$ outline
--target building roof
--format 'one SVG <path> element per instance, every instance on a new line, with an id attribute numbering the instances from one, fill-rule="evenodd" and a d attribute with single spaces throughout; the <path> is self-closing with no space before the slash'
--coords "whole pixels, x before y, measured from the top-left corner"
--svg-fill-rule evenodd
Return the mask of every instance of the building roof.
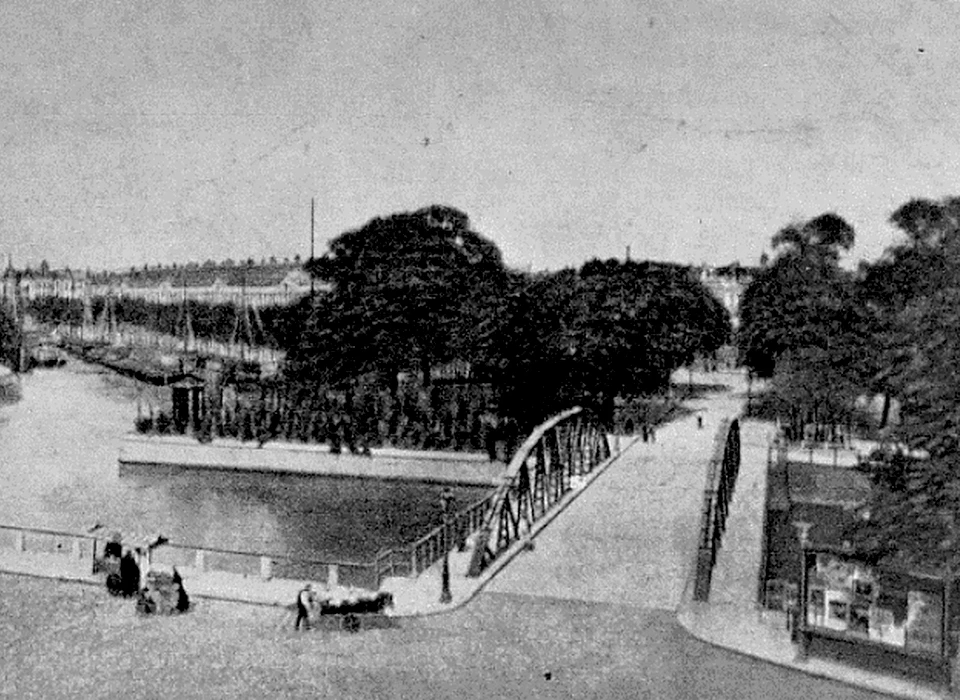
<path id="1" fill-rule="evenodd" d="M 278 264 L 230 266 L 161 268 L 134 271 L 116 274 L 113 281 L 119 281 L 131 287 L 155 287 L 165 283 L 172 287 L 208 287 L 217 285 L 235 287 L 272 287 L 279 286 L 286 282 L 292 286 L 300 286 L 309 284 L 309 277 L 300 263 L 276 263 Z"/>
<path id="2" fill-rule="evenodd" d="M 228 287 L 248 287 L 252 289 L 287 285 L 293 288 L 309 286 L 310 278 L 299 260 L 256 264 L 243 263 L 238 265 L 213 264 L 161 267 L 102 272 L 74 271 L 68 269 L 43 271 L 36 269 L 17 270 L 9 266 L 4 269 L 0 278 L 18 277 L 22 280 L 51 281 L 86 280 L 99 284 L 120 284 L 135 288 L 150 288 L 165 285 L 173 288 L 211 287 L 217 285 Z"/>

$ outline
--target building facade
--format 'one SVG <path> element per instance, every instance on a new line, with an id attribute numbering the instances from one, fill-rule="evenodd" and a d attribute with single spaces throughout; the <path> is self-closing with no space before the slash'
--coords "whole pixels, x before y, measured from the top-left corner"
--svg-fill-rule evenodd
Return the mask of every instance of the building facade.
<path id="1" fill-rule="evenodd" d="M 311 291 L 311 279 L 298 258 L 293 261 L 233 264 L 211 264 L 132 269 L 127 272 L 100 272 L 40 269 L 15 270 L 9 262 L 1 278 L 3 299 L 7 301 L 18 299 L 28 302 L 39 298 L 86 299 L 101 297 L 140 299 L 157 304 L 174 304 L 189 300 L 211 304 L 233 304 L 258 308 L 293 304 Z"/>
<path id="2" fill-rule="evenodd" d="M 741 266 L 737 263 L 721 267 L 701 266 L 699 276 L 701 282 L 723 305 L 729 314 L 732 327 L 735 332 L 739 329 L 740 321 L 740 306 L 743 293 L 756 274 L 756 269 Z"/>

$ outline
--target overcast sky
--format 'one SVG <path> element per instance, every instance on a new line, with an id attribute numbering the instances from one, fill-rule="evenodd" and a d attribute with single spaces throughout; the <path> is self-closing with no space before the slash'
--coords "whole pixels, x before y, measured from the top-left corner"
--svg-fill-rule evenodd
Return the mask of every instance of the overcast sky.
<path id="1" fill-rule="evenodd" d="M 15 263 L 112 269 L 161 262 L 308 254 L 310 197 L 315 196 L 318 253 L 328 239 L 375 216 L 441 202 L 465 210 L 475 228 L 498 243 L 509 265 L 539 269 L 576 265 L 594 256 L 647 258 L 696 263 L 756 262 L 774 232 L 789 221 L 835 210 L 855 227 L 859 243 L 852 258 L 874 258 L 895 239 L 886 217 L 909 197 L 960 194 L 960 1 L 677 0 L 489 0 L 485 2 L 328 0 L 1 0 L 0 16 L 0 255 L 12 254 Z"/>

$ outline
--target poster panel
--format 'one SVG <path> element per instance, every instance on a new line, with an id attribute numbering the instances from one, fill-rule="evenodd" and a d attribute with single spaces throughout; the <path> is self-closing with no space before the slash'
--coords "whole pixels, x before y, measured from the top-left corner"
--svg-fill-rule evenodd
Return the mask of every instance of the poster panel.
<path id="1" fill-rule="evenodd" d="M 941 650 L 942 632 L 942 602 L 939 596 L 931 592 L 911 590 L 908 594 L 906 629 L 906 649 L 910 651 L 917 651 L 940 654 Z"/>
<path id="2" fill-rule="evenodd" d="M 807 558 L 806 623 L 810 629 L 820 628 L 845 637 L 865 639 L 916 653 L 941 655 L 942 651 L 943 600 L 941 591 L 936 590 L 941 583 L 892 572 L 879 572 L 863 564 L 834 554 L 819 552 Z"/>

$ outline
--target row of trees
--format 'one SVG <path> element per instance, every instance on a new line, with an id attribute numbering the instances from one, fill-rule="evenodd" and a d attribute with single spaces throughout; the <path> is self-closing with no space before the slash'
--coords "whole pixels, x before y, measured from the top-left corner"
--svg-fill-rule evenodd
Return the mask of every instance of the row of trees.
<path id="1" fill-rule="evenodd" d="M 862 397 L 883 396 L 882 435 L 901 447 L 876 456 L 870 468 L 875 486 L 869 507 L 853 535 L 864 551 L 878 557 L 894 555 L 921 565 L 956 568 L 960 554 L 960 473 L 955 466 L 960 462 L 960 322 L 960 197 L 939 200 L 913 199 L 896 210 L 889 219 L 905 236 L 878 259 L 849 272 L 839 268 L 839 254 L 853 244 L 853 231 L 841 218 L 828 214 L 781 231 L 773 240 L 778 256 L 745 291 L 742 308 L 741 356 L 751 371 L 772 379 L 773 394 L 801 420 L 851 420 Z M 890 404 L 900 405 L 900 423 L 888 426 Z"/>
<path id="2" fill-rule="evenodd" d="M 696 355 L 713 353 L 730 338 L 726 309 L 683 267 L 626 261 L 591 261 L 579 268 L 550 273 L 527 274 L 507 269 L 495 244 L 471 229 L 467 214 L 449 207 L 435 206 L 374 220 L 331 241 L 326 254 L 307 265 L 311 273 L 331 286 L 331 292 L 309 301 L 303 331 L 289 349 L 285 375 L 303 382 L 348 386 L 360 377 L 370 377 L 395 392 L 399 373 L 417 373 L 428 387 L 434 368 L 463 360 L 499 390 L 500 413 L 527 427 L 559 409 L 581 402 L 601 410 L 609 419 L 615 397 L 660 391 L 668 384 L 671 371 L 692 361 Z"/>
<path id="3" fill-rule="evenodd" d="M 195 335 L 222 341 L 242 339 L 286 350 L 283 375 L 290 386 L 312 386 L 317 394 L 332 388 L 348 392 L 383 390 L 396 398 L 400 377 L 413 375 L 428 392 L 435 372 L 453 364 L 469 367 L 470 380 L 494 386 L 499 416 L 525 428 L 577 402 L 597 409 L 610 421 L 615 397 L 658 393 L 668 385 L 671 372 L 701 356 L 710 356 L 729 340 L 729 322 L 726 311 L 685 266 L 595 259 L 578 268 L 548 273 L 525 273 L 506 268 L 497 245 L 472 229 L 467 214 L 451 207 L 433 206 L 375 219 L 330 241 L 326 254 L 307 263 L 307 270 L 330 290 L 306 298 L 294 306 L 260 309 L 258 316 L 238 312 L 236 306 L 199 304 L 161 305 L 134 299 L 112 300 L 114 319 L 170 335 L 183 335 L 188 314 Z M 81 324 L 84 312 L 81 300 L 35 299 L 30 310 L 39 321 Z M 96 319 L 104 316 L 107 300 L 96 298 L 88 311 Z"/>

